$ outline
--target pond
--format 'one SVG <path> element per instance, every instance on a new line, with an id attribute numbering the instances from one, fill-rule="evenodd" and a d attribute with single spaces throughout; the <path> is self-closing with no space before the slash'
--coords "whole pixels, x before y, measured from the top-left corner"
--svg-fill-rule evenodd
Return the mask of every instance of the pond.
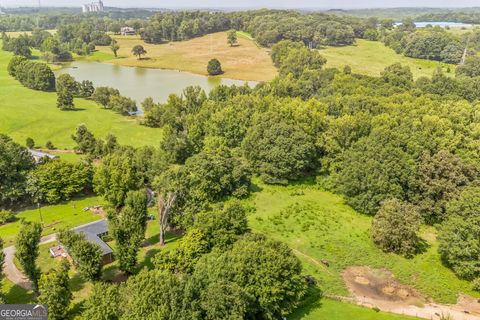
<path id="1" fill-rule="evenodd" d="M 169 95 L 173 93 L 177 94 L 181 94 L 186 86 L 199 86 L 204 89 L 207 93 L 212 89 L 221 84 L 226 85 L 244 85 L 245 81 L 229 79 L 217 77 L 211 77 L 173 70 L 153 69 L 120 66 L 112 64 L 88 61 L 75 61 L 64 68 L 55 72 L 57 76 L 61 74 L 67 73 L 73 76 L 78 81 L 89 80 L 93 82 L 95 87 L 102 86 L 108 86 L 118 89 L 122 95 L 129 97 L 135 100 L 140 104 L 146 97 L 151 97 L 157 102 L 166 102 Z M 258 84 L 254 80 L 247 83 L 252 86 Z"/>

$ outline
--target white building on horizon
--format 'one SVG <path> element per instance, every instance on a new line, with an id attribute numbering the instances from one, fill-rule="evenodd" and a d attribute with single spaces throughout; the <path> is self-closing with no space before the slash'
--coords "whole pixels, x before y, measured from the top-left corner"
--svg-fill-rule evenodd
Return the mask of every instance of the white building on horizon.
<path id="1" fill-rule="evenodd" d="M 104 11 L 104 5 L 102 1 L 102 0 L 97 1 L 99 2 L 93 2 L 89 4 L 84 4 L 82 7 L 82 9 L 83 13 L 102 12 Z"/>

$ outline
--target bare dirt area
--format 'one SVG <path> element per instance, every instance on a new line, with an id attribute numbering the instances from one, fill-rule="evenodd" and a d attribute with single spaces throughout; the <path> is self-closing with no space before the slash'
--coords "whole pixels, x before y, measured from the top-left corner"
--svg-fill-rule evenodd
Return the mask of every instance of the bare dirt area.
<path id="1" fill-rule="evenodd" d="M 353 266 L 346 269 L 343 274 L 343 277 L 348 289 L 354 297 L 356 304 L 372 308 L 377 308 L 383 311 L 429 319 L 439 319 L 443 316 L 453 320 L 473 320 L 480 319 L 480 304 L 477 299 L 464 295 L 459 296 L 457 304 L 453 305 L 447 305 L 437 304 L 427 299 L 414 289 L 399 282 L 395 278 L 391 272 L 385 269 L 372 269 L 368 267 Z"/>

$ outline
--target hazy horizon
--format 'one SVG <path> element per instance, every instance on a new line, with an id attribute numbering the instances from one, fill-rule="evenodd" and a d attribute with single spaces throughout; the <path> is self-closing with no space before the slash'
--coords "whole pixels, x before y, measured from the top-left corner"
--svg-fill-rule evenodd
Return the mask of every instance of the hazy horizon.
<path id="1" fill-rule="evenodd" d="M 200 2 L 191 0 L 167 0 L 163 1 L 145 0 L 136 0 L 133 6 L 131 1 L 117 0 L 103 0 L 105 6 L 114 7 L 145 8 L 259 8 L 263 7 L 274 8 L 305 8 L 328 9 L 359 9 L 382 8 L 417 7 L 442 8 L 456 8 L 480 6 L 479 0 L 457 0 L 453 6 L 451 1 L 439 0 L 395 0 L 386 2 L 378 0 L 366 0 L 362 1 L 354 0 L 326 0 L 322 1 L 312 0 L 259 0 L 244 0 L 239 3 L 238 1 L 206 0 Z M 79 7 L 83 4 L 92 2 L 90 0 L 40 0 L 42 6 L 55 7 Z M 38 0 L 0 0 L 0 6 L 7 7 L 18 7 L 23 6 L 38 7 Z"/>

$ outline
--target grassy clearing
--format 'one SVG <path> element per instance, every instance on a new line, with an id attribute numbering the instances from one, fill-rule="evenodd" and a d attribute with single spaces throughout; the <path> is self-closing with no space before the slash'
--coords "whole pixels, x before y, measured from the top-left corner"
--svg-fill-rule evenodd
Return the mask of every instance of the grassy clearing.
<path id="1" fill-rule="evenodd" d="M 19 37 L 19 36 L 25 34 L 30 35 L 33 33 L 30 31 L 10 31 L 5 33 L 10 37 L 14 38 Z M 57 31 L 55 30 L 57 29 L 50 29 L 46 31 L 53 35 L 55 35 Z"/>
<path id="2" fill-rule="evenodd" d="M 156 45 L 144 43 L 139 37 L 114 36 L 120 46 L 119 58 L 107 61 L 107 62 L 125 66 L 133 66 L 149 68 L 172 69 L 207 75 L 206 67 L 210 59 L 215 58 L 220 60 L 224 72 L 223 77 L 242 80 L 263 81 L 271 80 L 278 73 L 273 65 L 267 49 L 257 47 L 250 35 L 242 33 L 238 35 L 238 46 L 230 47 L 227 42 L 226 32 L 219 32 L 190 40 Z M 131 50 L 136 45 L 143 45 L 148 53 L 145 59 L 139 60 L 131 54 Z M 99 52 L 106 54 L 111 54 L 110 47 L 98 47 Z"/>
<path id="3" fill-rule="evenodd" d="M 40 211 L 43 219 L 43 235 L 51 234 L 63 228 L 70 228 L 97 220 L 102 218 L 98 215 L 94 215 L 91 211 L 84 212 L 83 208 L 102 204 L 105 202 L 99 197 L 89 197 L 81 199 L 76 199 L 62 204 L 42 207 Z M 16 215 L 17 221 L 4 225 L 0 226 L 0 235 L 5 242 L 5 247 L 13 244 L 21 224 L 21 220 L 40 222 L 40 214 L 39 210 L 35 208 L 21 212 Z"/>
<path id="4" fill-rule="evenodd" d="M 432 297 L 436 302 L 455 303 L 459 292 L 476 296 L 480 296 L 471 290 L 471 284 L 456 277 L 451 270 L 442 265 L 437 251 L 438 245 L 435 239 L 435 230 L 428 228 L 423 231 L 423 238 L 429 243 L 426 251 L 409 260 L 396 255 L 384 253 L 375 247 L 370 237 L 371 217 L 359 214 L 345 203 L 342 197 L 320 190 L 314 185 L 307 184 L 287 187 L 269 186 L 260 184 L 261 192 L 256 193 L 248 202 L 257 209 L 249 218 L 252 229 L 287 243 L 298 255 L 304 264 L 306 272 L 315 276 L 325 294 L 348 296 L 341 274 L 347 266 L 367 266 L 390 269 L 400 281 L 417 289 L 427 297 Z M 322 265 L 321 260 L 328 260 L 330 265 L 328 268 Z"/>
<path id="5" fill-rule="evenodd" d="M 61 111 L 56 106 L 56 93 L 31 90 L 22 86 L 19 82 L 9 76 L 6 69 L 12 54 L 0 50 L 0 133 L 4 133 L 9 135 L 18 142 L 24 144 L 27 137 L 33 138 L 38 145 L 43 146 L 49 139 L 58 148 L 72 149 L 75 142 L 70 138 L 77 126 L 83 123 L 98 137 L 104 137 L 109 133 L 116 135 L 120 143 L 135 146 L 153 145 L 157 146 L 161 138 L 161 130 L 142 126 L 138 124 L 136 119 L 122 116 L 108 110 L 102 109 L 92 101 L 76 98 L 75 103 L 78 109 L 74 111 Z"/>
<path id="6" fill-rule="evenodd" d="M 316 320 L 320 319 L 337 320 L 353 319 L 358 320 L 404 320 L 413 319 L 415 318 L 383 312 L 377 312 L 369 308 L 365 308 L 350 304 L 328 299 L 320 299 L 316 298 L 308 301 L 287 318 L 291 320 Z"/>
<path id="7" fill-rule="evenodd" d="M 356 45 L 352 46 L 338 47 L 330 47 L 320 50 L 321 54 L 327 59 L 327 67 L 335 67 L 341 69 L 346 65 L 351 66 L 353 72 L 373 76 L 379 76 L 381 72 L 386 67 L 394 63 L 400 63 L 404 65 L 409 66 L 415 78 L 423 76 L 431 77 L 435 69 L 440 66 L 447 75 L 453 76 L 455 73 L 455 66 L 439 62 L 420 59 L 409 58 L 397 53 L 380 42 L 357 39 Z"/>

